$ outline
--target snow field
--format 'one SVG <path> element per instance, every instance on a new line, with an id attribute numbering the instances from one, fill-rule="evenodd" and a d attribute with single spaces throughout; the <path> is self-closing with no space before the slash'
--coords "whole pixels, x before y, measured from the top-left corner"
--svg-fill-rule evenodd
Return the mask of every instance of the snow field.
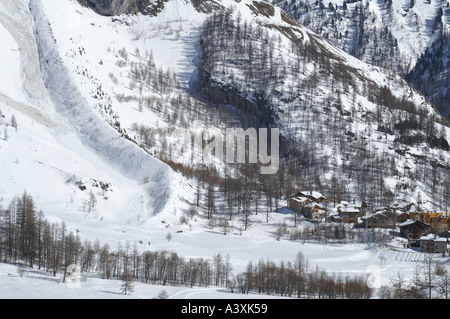
<path id="1" fill-rule="evenodd" d="M 117 65 L 117 52 L 125 47 L 131 57 L 136 47 L 141 54 L 152 51 L 158 66 L 172 69 L 180 75 L 183 83 L 190 81 L 195 68 L 196 51 L 190 46 L 196 38 L 199 26 L 205 17 L 180 0 L 170 2 L 159 16 L 150 19 L 140 16 L 133 17 L 134 21 L 128 28 L 125 18 L 121 27 L 110 18 L 100 17 L 71 0 L 32 0 L 32 11 L 39 34 L 39 46 L 45 82 L 55 104 L 50 103 L 39 110 L 55 109 L 54 113 L 37 113 L 45 116 L 45 120 L 11 102 L 0 100 L 0 109 L 5 116 L 4 123 L 14 115 L 19 125 L 17 132 L 11 127 L 7 127 L 8 141 L 2 140 L 5 124 L 0 125 L 0 195 L 2 207 L 6 207 L 13 196 L 19 195 L 25 190 L 36 200 L 37 206 L 50 221 L 65 222 L 69 230 L 80 232 L 80 237 L 110 245 L 113 250 L 120 243 L 136 243 L 138 250 L 173 250 L 186 257 L 210 257 L 218 253 L 230 256 L 234 274 L 244 271 L 249 260 L 269 259 L 275 261 L 292 261 L 299 250 L 305 255 L 311 267 L 319 266 L 331 273 L 348 274 L 369 274 L 379 266 L 379 284 L 387 284 L 400 273 L 410 277 L 423 255 L 402 248 L 400 244 L 393 242 L 390 249 L 363 244 L 327 245 L 291 241 L 284 238 L 275 241 L 275 227 L 291 219 L 284 211 L 270 213 L 271 223 L 266 224 L 264 212 L 252 218 L 252 226 L 242 233 L 239 219 L 233 222 L 227 235 L 223 235 L 219 228 L 210 229 L 206 220 L 198 216 L 183 225 L 179 217 L 185 216 L 194 197 L 195 190 L 187 181 L 157 160 L 149 157 L 133 144 L 122 141 L 116 131 L 104 123 L 98 108 L 99 100 L 92 97 L 100 85 L 114 102 L 114 93 L 129 93 L 126 69 Z M 89 276 L 78 289 L 68 289 L 58 279 L 30 269 L 20 279 L 14 266 L 0 264 L 0 297 L 5 298 L 130 298 L 119 294 L 121 282 L 105 281 Z M 0 48 L 0 57 L 8 61 L 7 76 L 0 78 L 0 92 L 27 106 L 36 104 L 24 93 L 23 72 L 18 42 L 10 32 L 0 25 L 0 36 L 6 42 Z M 155 286 L 136 283 L 136 289 L 131 298 L 153 298 L 164 288 L 172 298 L 257 298 L 258 296 L 228 295 L 222 288 L 194 289 Z M 141 121 L 151 126 L 164 125 L 152 112 L 143 113 L 126 105 L 114 104 L 114 109 L 127 129 L 133 122 Z M 95 209 L 89 211 L 86 205 L 92 191 L 97 201 Z M 107 183 L 111 186 L 106 191 L 95 185 L 96 180 Z M 117 76 L 120 85 L 114 85 L 109 78 L 110 73 Z M 376 74 L 378 70 L 366 68 L 366 72 Z M 253 13 L 248 10 L 243 12 L 249 19 Z M 8 6 L 0 5 L 0 13 Z M 169 241 L 166 237 L 169 232 L 173 238 Z M 384 75 L 379 75 L 380 82 L 385 79 Z M 46 96 L 47 91 L 35 94 Z M 59 78 L 52 78 L 52 74 L 59 74 Z M 99 101 L 108 101 L 108 96 Z M 143 183 L 147 176 L 150 182 Z M 83 192 L 80 185 L 87 187 Z"/>

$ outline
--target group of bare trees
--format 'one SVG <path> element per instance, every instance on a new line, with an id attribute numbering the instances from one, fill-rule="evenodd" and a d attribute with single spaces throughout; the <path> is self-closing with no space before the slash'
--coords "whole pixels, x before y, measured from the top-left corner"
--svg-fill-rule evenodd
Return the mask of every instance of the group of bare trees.
<path id="1" fill-rule="evenodd" d="M 373 291 L 367 284 L 367 278 L 363 276 L 359 276 L 351 277 L 347 275 L 337 274 L 331 275 L 318 267 L 310 268 L 308 262 L 300 251 L 293 262 L 284 262 L 276 263 L 270 260 L 261 260 L 256 263 L 249 262 L 245 271 L 237 275 L 233 288 L 242 293 L 247 293 L 252 292 L 262 294 L 275 295 L 313 299 L 315 298 L 324 299 L 367 299 L 371 297 Z"/>
<path id="2" fill-rule="evenodd" d="M 244 127 L 252 127 L 267 126 L 274 123 L 272 106 L 267 102 L 267 96 L 273 90 L 278 89 L 285 79 L 287 66 L 279 52 L 279 42 L 282 38 L 276 38 L 268 33 L 267 29 L 257 24 L 255 25 L 239 19 L 235 22 L 231 12 L 213 14 L 204 24 L 201 37 L 202 60 L 199 67 L 200 73 L 200 87 L 205 92 L 208 99 L 217 103 L 230 104 Z M 238 68 L 242 74 L 237 74 L 236 78 L 231 76 L 231 82 L 217 85 L 214 81 L 215 73 L 229 74 L 229 68 Z M 251 90 L 248 98 L 239 95 L 244 86 Z"/>
<path id="3" fill-rule="evenodd" d="M 215 284 L 222 285 L 227 281 L 222 278 L 227 278 L 231 272 L 231 265 L 228 259 L 219 254 L 213 257 L 212 261 L 207 258 L 184 258 L 175 252 L 163 250 L 157 251 L 146 251 L 139 253 L 135 248 L 131 249 L 127 244 L 127 247 L 121 247 L 114 251 L 110 251 L 108 247 L 104 247 L 94 255 L 96 267 L 90 271 L 98 271 L 103 278 L 108 279 L 121 279 L 125 276 L 131 280 L 154 284 L 180 286 L 207 286 Z"/>
<path id="4" fill-rule="evenodd" d="M 65 224 L 51 223 L 45 219 L 42 211 L 37 211 L 33 198 L 25 192 L 22 196 L 14 198 L 6 209 L 0 209 L 0 261 L 8 263 L 21 264 L 27 267 L 41 269 L 51 273 L 55 276 L 59 273 L 66 279 L 68 267 L 73 264 L 78 265 L 82 273 L 89 272 L 98 272 L 103 278 L 110 279 L 137 280 L 149 283 L 194 286 L 205 286 L 213 284 L 225 285 L 231 273 L 232 268 L 229 258 L 218 254 L 210 260 L 206 258 L 185 258 L 174 252 L 166 251 L 149 251 L 139 252 L 135 244 L 133 248 L 128 242 L 123 246 L 119 241 L 117 249 L 111 250 L 108 244 L 101 245 L 98 240 L 93 243 L 87 240 L 82 241 L 77 233 L 68 230 Z"/>
<path id="5" fill-rule="evenodd" d="M 308 223 L 304 224 L 300 227 L 289 227 L 284 233 L 290 240 L 299 241 L 303 243 L 308 242 L 315 242 L 323 244 L 329 244 L 364 243 L 371 243 L 382 244 L 387 242 L 392 239 L 392 235 L 390 233 L 391 229 L 375 228 L 370 228 L 370 229 L 361 227 L 355 228 L 351 225 L 346 223 L 341 223 L 325 222 L 323 223 Z"/>
<path id="6" fill-rule="evenodd" d="M 194 174 L 190 176 L 195 179 L 197 187 L 196 192 L 197 199 L 193 204 L 198 212 L 204 212 L 204 216 L 210 221 L 210 226 L 222 228 L 224 234 L 228 233 L 229 229 L 229 224 L 233 221 L 239 221 L 239 228 L 244 231 L 251 226 L 256 215 L 263 214 L 265 222 L 270 223 L 270 213 L 276 211 L 285 205 L 283 201 L 288 194 L 292 193 L 298 184 L 294 176 L 282 171 L 277 174 L 271 175 L 264 175 L 259 173 L 259 166 L 252 164 L 228 164 L 223 175 L 217 171 L 208 167 L 198 167 L 190 172 Z"/>
<path id="7" fill-rule="evenodd" d="M 445 265 L 442 261 L 437 259 L 435 254 L 430 253 L 424 256 L 423 261 L 417 264 L 414 269 L 412 276 L 409 278 L 399 272 L 396 278 L 391 278 L 391 286 L 381 286 L 378 292 L 378 296 L 382 299 L 450 299 L 450 273 Z"/>
<path id="8" fill-rule="evenodd" d="M 22 265 L 25 267 L 41 269 L 54 275 L 61 274 L 66 281 L 69 266 L 76 265 L 82 274 L 90 272 L 99 274 L 102 278 L 123 280 L 123 289 L 129 293 L 133 288 L 132 282 L 137 281 L 155 284 L 185 286 L 207 286 L 214 285 L 228 287 L 230 291 L 246 293 L 252 292 L 313 298 L 352 298 L 367 297 L 371 294 L 358 286 L 362 279 L 338 279 L 338 277 L 329 276 L 323 271 L 311 270 L 305 257 L 299 252 L 295 262 L 277 265 L 269 261 L 259 261 L 254 267 L 251 261 L 245 272 L 233 276 L 230 258 L 219 253 L 209 258 L 188 258 L 181 256 L 175 252 L 166 250 L 154 251 L 147 250 L 140 252 L 136 244 L 132 246 L 127 242 L 124 246 L 119 242 L 117 248 L 113 250 L 107 244 L 101 245 L 99 241 L 91 242 L 87 240 L 82 241 L 78 235 L 68 230 L 65 224 L 51 223 L 44 218 L 42 211 L 37 211 L 33 198 L 25 192 L 21 196 L 13 199 L 8 207 L 0 210 L 0 260 L 4 262 Z M 334 286 L 335 292 L 330 294 L 331 283 L 342 286 L 342 293 Z M 350 294 L 350 287 L 355 290 Z"/>
<path id="9" fill-rule="evenodd" d="M 44 217 L 42 211 L 37 211 L 32 197 L 24 191 L 22 196 L 14 198 L 6 209 L 0 209 L 0 258 L 1 262 L 18 263 L 23 264 L 31 268 L 36 267 L 55 274 L 62 271 L 65 278 L 67 266 L 75 262 L 81 255 L 82 249 L 82 245 L 78 235 L 68 231 L 64 223 L 60 224 L 54 224 L 47 221 Z"/>
<path id="10" fill-rule="evenodd" d="M 396 200 L 407 200 L 416 191 L 417 180 L 431 190 L 427 195 L 434 198 L 437 207 L 444 207 L 449 197 L 445 190 L 450 182 L 448 178 L 448 165 L 445 160 L 435 160 L 425 157 L 417 158 L 415 171 L 408 167 L 402 171 L 407 149 L 411 146 L 425 149 L 431 149 L 435 152 L 444 151 L 449 147 L 443 130 L 437 128 L 438 118 L 429 114 L 426 108 L 416 105 L 408 96 L 400 97 L 391 89 L 398 81 L 393 73 L 389 75 L 393 82 L 383 86 L 368 78 L 359 78 L 353 69 L 312 41 L 303 41 L 300 34 L 292 30 L 282 29 L 278 36 L 270 29 L 256 23 L 251 25 L 232 12 L 218 12 L 207 19 L 203 27 L 200 44 L 202 56 L 199 67 L 200 87 L 210 101 L 234 106 L 229 111 L 236 115 L 243 125 L 268 126 L 281 122 L 283 139 L 282 150 L 284 165 L 279 172 L 293 172 L 298 183 L 309 183 L 310 187 L 333 196 L 334 201 L 359 199 L 373 206 L 389 206 Z M 376 106 L 376 112 L 368 111 L 362 106 L 359 97 L 364 97 Z M 403 124 L 406 118 L 414 119 L 419 124 L 407 129 Z M 379 142 L 391 143 L 390 151 L 380 152 Z M 384 129 L 385 137 L 374 138 L 378 136 L 377 127 L 393 123 Z M 359 131 L 356 122 L 367 126 L 364 132 Z M 388 185 L 387 178 L 396 178 L 396 185 Z M 327 146 L 333 150 L 331 156 L 323 151 Z M 286 36 L 292 43 L 289 47 L 281 37 Z M 331 171 L 334 180 L 324 177 Z M 354 12 L 362 12 L 360 7 Z M 288 195 L 288 187 L 283 193 Z M 331 93 L 323 93 L 329 89 Z"/>
<path id="11" fill-rule="evenodd" d="M 133 282 L 137 281 L 152 284 L 184 286 L 224 286 L 231 292 L 242 293 L 254 293 L 304 298 L 355 299 L 372 297 L 373 289 L 367 284 L 367 276 L 350 276 L 338 273 L 331 274 L 317 266 L 312 268 L 302 252 L 297 253 L 295 260 L 286 262 L 282 261 L 277 263 L 270 260 L 249 261 L 246 270 L 234 275 L 230 256 L 219 253 L 209 258 L 184 257 L 173 251 L 161 250 L 157 251 L 139 250 L 137 244 L 131 245 L 128 241 L 123 245 L 119 242 L 116 249 L 111 249 L 108 244 L 101 245 L 100 241 L 91 242 L 87 240 L 82 241 L 78 235 L 68 230 L 65 224 L 51 223 L 44 218 L 42 211 L 37 211 L 33 198 L 25 192 L 19 197 L 14 198 L 6 209 L 0 209 L 0 261 L 21 265 L 20 271 L 23 275 L 25 268 L 36 268 L 50 273 L 54 276 L 60 274 L 64 281 L 70 274 L 70 267 L 76 265 L 81 273 L 97 273 L 101 278 L 123 280 L 123 292 L 130 293 L 133 289 Z M 450 294 L 450 278 L 447 268 L 430 254 L 417 267 L 410 281 L 400 275 L 397 279 L 392 278 L 392 286 L 382 286 L 378 291 L 379 298 L 448 298 Z M 345 236 L 345 229 L 337 229 L 336 237 Z"/>
<path id="12" fill-rule="evenodd" d="M 5 116 L 1 110 L 0 111 L 0 126 L 3 126 L 4 124 L 3 136 L 1 137 L 4 141 L 8 141 L 9 137 L 8 131 L 8 127 L 11 126 L 15 131 L 16 133 L 18 130 L 18 124 L 14 115 L 12 115 L 10 120 L 9 122 L 5 120 Z"/>
<path id="13" fill-rule="evenodd" d="M 342 5 L 336 5 L 330 2 L 322 1 L 318 1 L 311 3 L 307 1 L 297 0 L 272 0 L 274 4 L 282 8 L 292 15 L 305 26 L 327 39 L 335 45 L 350 54 L 368 63 L 386 68 L 395 70 L 403 74 L 407 71 L 410 66 L 410 61 L 406 61 L 402 55 L 396 39 L 393 35 L 389 26 L 379 27 L 371 22 L 374 14 L 368 2 L 352 1 L 354 0 L 343 1 Z M 379 5 L 391 15 L 393 9 L 388 5 L 389 1 L 385 1 Z"/>

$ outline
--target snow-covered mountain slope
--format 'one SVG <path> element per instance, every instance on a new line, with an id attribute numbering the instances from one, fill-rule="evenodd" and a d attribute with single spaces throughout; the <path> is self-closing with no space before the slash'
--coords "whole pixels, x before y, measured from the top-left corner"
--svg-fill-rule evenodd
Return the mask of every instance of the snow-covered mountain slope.
<path id="1" fill-rule="evenodd" d="M 405 75 L 415 68 L 422 55 L 433 46 L 438 46 L 450 31 L 450 13 L 449 2 L 445 0 L 429 1 L 404 1 L 400 0 L 384 1 L 373 1 L 369 0 L 361 1 L 296 1 L 274 0 L 273 3 L 283 8 L 293 15 L 303 24 L 332 42 L 333 44 L 365 62 L 394 70 L 401 75 Z M 427 94 L 427 97 L 433 101 L 443 113 L 447 114 L 448 110 L 443 99 L 436 99 L 436 94 L 429 92 L 427 83 L 415 87 Z M 442 82 L 445 88 L 445 80 Z M 447 94 L 444 89 L 443 95 Z M 432 79 L 427 78 L 426 82 Z"/>
<path id="2" fill-rule="evenodd" d="M 47 86 L 61 113 L 72 120 L 86 141 L 103 153 L 116 154 L 114 149 L 102 149 L 106 142 L 91 130 L 94 125 L 110 124 L 101 129 L 116 131 L 123 137 L 136 141 L 149 152 L 166 161 L 197 169 L 193 163 L 171 155 L 175 143 L 171 135 L 174 127 L 185 129 L 189 135 L 206 129 L 221 130 L 230 125 L 249 127 L 270 126 L 280 128 L 283 140 L 281 150 L 283 171 L 293 175 L 288 179 L 279 175 L 274 178 L 291 181 L 281 190 L 285 194 L 298 187 L 316 188 L 333 194 L 342 199 L 369 201 L 374 205 L 407 204 L 418 199 L 428 200 L 428 209 L 443 209 L 446 204 L 445 190 L 448 184 L 448 147 L 445 120 L 427 100 L 400 77 L 386 70 L 366 64 L 334 47 L 323 38 L 301 25 L 280 9 L 265 1 L 209 1 L 200 8 L 197 1 L 163 1 L 157 14 L 102 16 L 75 1 L 35 1 L 31 6 L 36 22 L 42 70 Z M 224 171 L 223 161 L 218 158 L 216 169 Z M 340 185 L 338 193 L 330 180 Z M 138 171 L 136 175 L 148 182 Z"/>
<path id="3" fill-rule="evenodd" d="M 411 70 L 415 65 L 420 57 L 442 33 L 448 33 L 450 28 L 449 11 L 449 4 L 447 0 L 427 1 L 370 1 L 330 1 L 326 3 L 322 1 L 296 1 L 274 0 L 273 3 L 285 9 L 306 26 L 320 34 L 340 48 L 366 62 L 385 67 L 393 67 L 404 74 Z"/>
<path id="4" fill-rule="evenodd" d="M 165 164 L 150 155 L 97 115 L 80 92 L 71 73 L 61 62 L 54 40 L 50 35 L 47 18 L 43 15 L 39 1 L 4 1 L 0 6 L 0 32 L 3 40 L 0 50 L 2 65 L 0 96 L 0 122 L 1 134 L 0 145 L 0 182 L 1 207 L 6 207 L 14 196 L 26 191 L 34 197 L 38 206 L 50 220 L 65 221 L 71 229 L 76 229 L 85 236 L 91 238 L 98 236 L 98 229 L 104 227 L 105 232 L 122 233 L 117 227 L 141 223 L 158 214 L 170 210 L 171 214 L 178 199 L 178 193 L 182 187 L 176 174 Z"/>
<path id="5" fill-rule="evenodd" d="M 450 33 L 439 37 L 425 52 L 418 61 L 415 67 L 407 74 L 406 79 L 411 82 L 411 84 L 422 91 L 430 100 L 434 102 L 445 116 L 450 117 Z"/>
<path id="6" fill-rule="evenodd" d="M 266 2 L 245 2 L 242 8 L 211 18 L 204 27 L 202 35 L 202 63 L 199 68 L 200 86 L 210 99 L 232 104 L 236 100 L 248 123 L 256 122 L 278 127 L 289 144 L 284 150 L 288 156 L 288 163 L 303 167 L 296 172 L 306 184 L 310 183 L 330 194 L 336 194 L 330 181 L 338 179 L 347 200 L 358 199 L 380 205 L 387 205 L 394 200 L 404 203 L 414 201 L 419 197 L 429 197 L 435 209 L 446 205 L 436 194 L 436 183 L 430 183 L 425 170 L 433 166 L 442 183 L 438 192 L 443 194 L 448 184 L 448 129 L 446 121 L 427 99 L 400 77 L 391 71 L 369 65 L 335 48 L 327 41 L 298 23 L 277 8 L 273 8 Z"/>
<path id="7" fill-rule="evenodd" d="M 5 65 L 5 77 L 1 76 L 0 99 L 1 120 L 0 131 L 0 193 L 3 207 L 7 206 L 10 199 L 26 190 L 49 219 L 64 222 L 83 237 L 115 245 L 129 241 L 144 249 L 173 249 L 182 255 L 208 257 L 219 252 L 230 253 L 236 271 L 244 270 L 248 259 L 272 258 L 276 260 L 292 260 L 297 252 L 299 242 L 274 240 L 274 228 L 293 220 L 287 210 L 274 211 L 284 205 L 284 196 L 297 189 L 315 189 L 328 195 L 330 212 L 335 209 L 333 201 L 365 201 L 371 206 L 418 203 L 429 209 L 444 209 L 448 206 L 449 156 L 447 138 L 450 132 L 445 120 L 421 94 L 392 72 L 365 63 L 347 54 L 267 2 L 246 0 L 188 1 L 183 0 L 153 1 L 158 7 L 157 13 L 104 16 L 74 0 L 8 0 L 0 5 L 0 33 L 4 41 L 0 53 Z M 177 141 L 173 128 L 180 128 L 187 135 L 207 130 L 219 131 L 240 125 L 244 127 L 275 127 L 281 129 L 280 168 L 277 174 L 262 176 L 253 168 L 227 165 L 218 157 L 215 166 L 198 165 L 172 151 Z M 363 272 L 380 257 L 380 252 L 365 250 L 366 246 L 330 248 L 309 243 L 306 249 L 314 262 L 321 262 L 334 271 L 346 270 Z M 394 264 L 385 274 L 384 283 L 391 279 Z M 334 256 L 331 263 L 323 258 L 324 250 Z M 164 161 L 185 175 L 175 173 Z"/>

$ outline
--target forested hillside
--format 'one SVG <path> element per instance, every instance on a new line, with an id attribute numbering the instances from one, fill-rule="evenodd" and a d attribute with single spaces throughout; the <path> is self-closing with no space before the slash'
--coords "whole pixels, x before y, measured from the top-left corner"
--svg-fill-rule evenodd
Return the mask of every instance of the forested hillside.
<path id="1" fill-rule="evenodd" d="M 283 12 L 278 12 L 267 4 L 254 4 L 250 8 L 258 18 L 258 23 L 251 24 L 240 18 L 237 12 L 215 14 L 205 22 L 201 39 L 202 59 L 199 68 L 200 83 L 199 88 L 210 100 L 235 107 L 229 111 L 238 114 L 244 126 L 260 125 L 280 127 L 284 140 L 282 148 L 284 171 L 292 174 L 290 178 L 283 177 L 283 184 L 293 180 L 292 186 L 286 186 L 286 194 L 297 187 L 305 189 L 318 189 L 340 199 L 350 200 L 355 199 L 382 206 L 389 205 L 396 201 L 406 203 L 415 199 L 418 192 L 418 182 L 431 190 L 426 196 L 438 193 L 447 195 L 435 197 L 434 204 L 445 208 L 448 198 L 448 149 L 446 121 L 426 100 L 395 73 L 367 67 L 335 50 L 319 37 L 303 28 Z M 414 174 L 410 169 L 414 165 Z M 438 155 L 434 160 L 432 154 Z"/>
<path id="2" fill-rule="evenodd" d="M 152 52 L 118 48 L 115 61 L 119 69 L 128 70 L 131 91 L 114 95 L 117 102 L 133 105 L 142 112 L 150 111 L 165 120 L 156 126 L 150 126 L 143 122 L 121 123 L 121 127 L 131 126 L 133 133 L 147 150 L 186 175 L 197 179 L 197 205 L 204 188 L 209 218 L 214 211 L 244 212 L 247 216 L 251 210 L 264 206 L 267 212 L 282 205 L 281 199 L 298 189 L 316 189 L 328 194 L 338 202 L 342 200 L 368 202 L 370 206 L 404 205 L 423 200 L 430 209 L 444 209 L 448 202 L 448 149 L 446 121 L 424 97 L 393 72 L 392 67 L 388 70 L 372 68 L 334 48 L 320 37 L 302 26 L 289 15 L 268 3 L 255 1 L 231 7 L 209 6 L 214 12 L 201 24 L 198 42 L 199 50 L 194 76 L 189 76 L 189 82 L 179 82 L 178 77 L 156 67 Z M 221 133 L 228 127 L 278 127 L 281 133 L 280 170 L 273 176 L 258 175 L 259 166 L 251 165 L 227 165 L 222 170 L 223 159 L 218 158 L 215 167 L 193 164 L 189 158 L 181 159 L 176 151 L 181 139 L 174 126 L 185 129 L 187 134 L 195 136 L 211 129 Z M 120 82 L 117 73 L 109 72 L 116 91 Z M 224 203 L 218 208 L 213 196 L 224 196 Z M 145 32 L 138 36 L 147 36 Z"/>
<path id="3" fill-rule="evenodd" d="M 430 99 L 443 114 L 448 116 L 449 111 L 446 97 L 447 91 L 448 58 L 444 52 L 448 50 L 447 39 L 450 31 L 450 10 L 448 1 L 384 1 L 297 1 L 273 0 L 272 3 L 283 8 L 304 25 L 327 39 L 339 48 L 365 62 L 392 70 L 402 76 L 407 76 L 413 85 Z M 430 54 L 439 55 L 438 59 L 429 60 Z M 438 70 L 436 68 L 438 61 L 442 61 Z"/>
<path id="4" fill-rule="evenodd" d="M 415 67 L 406 75 L 406 79 L 413 85 L 424 93 L 432 102 L 436 104 L 445 116 L 450 117 L 450 70 L 449 72 L 450 64 L 450 38 L 449 34 L 443 34 L 428 48 L 426 50 L 418 61 Z"/>

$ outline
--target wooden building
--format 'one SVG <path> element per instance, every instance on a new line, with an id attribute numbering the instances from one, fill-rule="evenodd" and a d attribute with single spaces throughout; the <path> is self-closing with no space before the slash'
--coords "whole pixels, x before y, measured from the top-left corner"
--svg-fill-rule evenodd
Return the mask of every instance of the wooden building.
<path id="1" fill-rule="evenodd" d="M 400 236 L 401 236 L 408 239 L 418 239 L 429 232 L 430 226 L 418 220 L 411 220 L 411 219 L 399 224 L 398 225 L 398 226 L 400 230 Z"/>
<path id="2" fill-rule="evenodd" d="M 361 219 L 363 222 L 365 228 L 395 228 L 397 221 L 397 214 L 389 210 L 383 210 L 385 211 L 380 211 L 372 214 L 361 217 Z"/>
<path id="3" fill-rule="evenodd" d="M 302 208 L 301 213 L 307 218 L 316 220 L 320 220 L 325 218 L 326 212 L 322 205 L 314 202 L 307 205 Z"/>
<path id="4" fill-rule="evenodd" d="M 423 236 L 419 239 L 420 243 L 420 250 L 421 252 L 434 253 L 445 253 L 447 250 L 447 238 L 441 238 L 443 237 L 436 238 L 433 236 Z"/>
<path id="5" fill-rule="evenodd" d="M 292 196 L 287 199 L 287 206 L 292 210 L 297 212 L 301 212 L 302 208 L 306 206 L 311 203 L 311 200 L 305 197 L 299 196 Z"/>
<path id="6" fill-rule="evenodd" d="M 308 198 L 311 202 L 322 203 L 325 201 L 326 201 L 326 197 L 319 192 L 315 191 L 302 191 L 298 192 L 289 196 L 289 198 L 293 197 L 297 197 Z"/>
<path id="7" fill-rule="evenodd" d="M 432 218 L 441 217 L 444 215 L 442 212 L 411 212 L 410 211 L 409 216 L 410 219 L 420 221 L 429 225 L 431 224 L 431 220 Z"/>
<path id="8" fill-rule="evenodd" d="M 324 219 L 326 215 L 326 212 L 324 208 L 323 203 L 327 198 L 320 193 L 313 191 L 302 191 L 290 195 L 287 199 L 287 207 L 296 213 L 300 213 L 306 217 L 306 218 L 318 220 L 319 219 Z"/>
<path id="9" fill-rule="evenodd" d="M 351 207 L 345 206 L 343 207 L 338 207 L 338 213 L 340 217 L 341 217 L 343 222 L 348 223 L 358 223 L 358 217 L 360 214 L 360 209 L 355 207 Z"/>
<path id="10" fill-rule="evenodd" d="M 440 216 L 431 217 L 430 220 L 430 224 L 431 232 L 435 234 L 439 234 L 447 231 L 450 230 L 450 217 L 444 216 Z"/>
<path id="11" fill-rule="evenodd" d="M 397 216 L 396 219 L 397 223 L 402 223 L 408 220 L 409 218 L 410 220 L 409 215 L 409 213 L 400 211 L 397 210 L 396 212 Z"/>

